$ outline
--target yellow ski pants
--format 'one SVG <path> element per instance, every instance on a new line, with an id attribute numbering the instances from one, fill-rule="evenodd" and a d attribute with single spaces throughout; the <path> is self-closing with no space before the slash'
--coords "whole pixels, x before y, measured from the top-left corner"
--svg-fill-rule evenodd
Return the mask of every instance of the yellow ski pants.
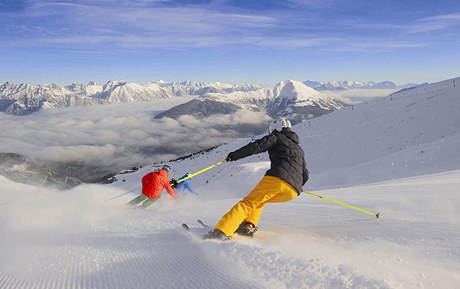
<path id="1" fill-rule="evenodd" d="M 243 221 L 247 221 L 257 226 L 259 220 L 265 204 L 268 203 L 287 202 L 297 197 L 298 193 L 290 184 L 279 178 L 270 176 L 264 176 L 262 179 L 251 192 L 234 206 L 222 218 L 215 227 L 220 230 L 228 236 L 232 235 Z"/>

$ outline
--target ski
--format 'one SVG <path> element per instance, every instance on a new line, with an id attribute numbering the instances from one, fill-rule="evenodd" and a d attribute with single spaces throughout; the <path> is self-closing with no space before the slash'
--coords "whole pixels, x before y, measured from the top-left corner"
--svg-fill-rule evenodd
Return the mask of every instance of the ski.
<path id="1" fill-rule="evenodd" d="M 182 228 L 191 233 L 193 233 L 193 235 L 201 236 L 202 237 L 203 236 L 199 234 L 203 234 L 210 230 L 214 229 L 214 228 L 208 225 L 201 220 L 199 219 L 198 218 L 197 223 L 202 227 L 190 227 L 188 224 L 184 223 L 182 224 Z M 273 236 L 277 234 L 270 232 L 259 232 L 257 235 L 257 239 L 262 238 L 268 238 Z M 234 234 L 231 239 L 234 240 L 239 236 L 238 234 Z M 243 234 L 243 237 L 248 238 L 252 238 L 254 237 L 244 236 Z M 205 229 L 207 230 L 202 230 Z"/>
<path id="2" fill-rule="evenodd" d="M 197 220 L 198 223 L 205 228 L 209 229 L 213 229 L 211 226 L 207 225 L 200 220 Z"/>
<path id="3" fill-rule="evenodd" d="M 190 229 L 188 225 L 184 223 L 182 225 L 182 229 L 183 227 L 186 231 L 190 231 Z"/>
<path id="4" fill-rule="evenodd" d="M 203 228 L 208 229 L 212 229 L 212 227 L 208 225 L 207 225 L 203 222 L 201 220 L 197 220 L 197 221 Z M 188 224 L 184 223 L 180 226 L 183 226 L 181 227 L 187 231 L 191 231 L 191 230 Z"/>

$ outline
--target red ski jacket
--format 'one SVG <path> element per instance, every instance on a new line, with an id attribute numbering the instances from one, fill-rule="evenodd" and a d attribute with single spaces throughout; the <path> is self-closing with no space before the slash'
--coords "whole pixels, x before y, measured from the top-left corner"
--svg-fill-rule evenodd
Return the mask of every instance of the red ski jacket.
<path id="1" fill-rule="evenodd" d="M 177 198 L 174 189 L 170 185 L 170 181 L 168 177 L 168 172 L 165 170 L 160 170 L 156 172 L 151 172 L 145 175 L 142 179 L 142 193 L 149 198 L 156 198 L 160 197 L 162 190 L 166 189 L 169 194 L 175 199 Z"/>

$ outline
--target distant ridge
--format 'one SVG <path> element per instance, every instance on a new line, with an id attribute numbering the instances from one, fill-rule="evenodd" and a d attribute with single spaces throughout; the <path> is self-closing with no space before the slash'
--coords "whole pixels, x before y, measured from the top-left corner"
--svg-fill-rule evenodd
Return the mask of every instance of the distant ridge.
<path id="1" fill-rule="evenodd" d="M 16 84 L 8 82 L 0 85 L 0 112 L 17 115 L 27 115 L 42 110 L 69 107 L 97 105 L 111 103 L 144 101 L 181 96 L 204 96 L 212 99 L 212 94 L 221 95 L 225 94 L 232 98 L 254 98 L 255 92 L 261 89 L 266 91 L 274 88 L 262 88 L 256 85 L 248 84 L 229 84 L 217 82 L 200 82 L 188 81 L 178 82 L 152 81 L 145 84 L 141 84 L 119 80 L 111 80 L 104 84 L 99 84 L 93 81 L 86 84 L 74 83 L 69 85 L 51 84 Z M 317 91 L 337 91 L 355 88 L 371 88 L 375 89 L 390 88 L 406 88 L 416 85 L 410 85 L 398 87 L 392 82 L 388 81 L 377 83 L 373 82 L 347 81 L 312 81 L 306 80 L 303 84 Z M 248 93 L 247 97 L 241 95 Z M 266 103 L 266 100 L 259 100 Z M 283 85 L 281 81 L 279 85 Z"/>
<path id="2" fill-rule="evenodd" d="M 0 86 L 0 111 L 8 114 L 21 115 L 26 115 L 41 110 L 57 108 L 81 106 L 87 106 L 110 103 L 145 101 L 178 96 L 196 95 L 196 96 L 208 93 L 230 93 L 236 91 L 252 91 L 260 88 L 259 86 L 247 84 L 242 84 L 236 85 L 214 82 L 209 83 L 188 81 L 168 83 L 163 81 L 156 81 L 143 84 L 132 83 L 121 80 L 112 80 L 103 85 L 92 82 L 86 84 L 75 83 L 67 86 L 56 84 L 42 84 L 38 85 L 26 84 L 15 84 L 7 82 Z"/>
<path id="3" fill-rule="evenodd" d="M 238 91 L 226 94 L 220 93 L 207 93 L 187 103 L 174 107 L 169 110 L 159 114 L 155 118 L 168 117 L 176 119 L 183 115 L 192 115 L 196 117 L 205 117 L 214 114 L 229 113 L 233 113 L 239 110 L 247 110 L 264 113 L 273 118 L 284 116 L 289 118 L 294 123 L 298 123 L 304 120 L 314 118 L 341 108 L 350 104 L 349 100 L 340 96 L 332 95 L 317 91 L 299 81 L 291 80 L 285 80 L 272 87 L 266 88 L 262 88 L 252 91 Z"/>
<path id="4" fill-rule="evenodd" d="M 349 80 L 341 81 L 336 80 L 326 81 L 317 81 L 307 80 L 302 83 L 313 88 L 319 91 L 342 91 L 352 89 L 402 89 L 417 86 L 417 84 L 412 83 L 401 86 L 397 86 L 394 82 L 388 81 L 379 82 L 377 83 L 373 81 L 353 81 Z"/>

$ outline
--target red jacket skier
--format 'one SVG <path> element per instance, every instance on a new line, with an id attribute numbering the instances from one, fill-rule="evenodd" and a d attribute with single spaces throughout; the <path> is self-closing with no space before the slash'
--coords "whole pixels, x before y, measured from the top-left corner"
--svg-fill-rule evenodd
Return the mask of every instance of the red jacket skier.
<path id="1" fill-rule="evenodd" d="M 172 170 L 168 165 L 165 165 L 158 171 L 151 172 L 142 177 L 142 194 L 131 201 L 126 205 L 132 206 L 136 206 L 142 202 L 141 208 L 146 208 L 153 204 L 157 200 L 159 199 L 164 188 L 170 194 L 173 199 L 177 199 L 176 193 L 169 183 L 171 182 L 167 174 Z"/>
<path id="2" fill-rule="evenodd" d="M 162 190 L 164 189 L 176 200 L 176 194 L 174 190 L 170 185 L 170 180 L 168 176 L 168 170 L 162 169 L 156 172 L 151 172 L 145 175 L 142 179 L 142 194 L 150 198 L 156 198 L 160 197 Z"/>

